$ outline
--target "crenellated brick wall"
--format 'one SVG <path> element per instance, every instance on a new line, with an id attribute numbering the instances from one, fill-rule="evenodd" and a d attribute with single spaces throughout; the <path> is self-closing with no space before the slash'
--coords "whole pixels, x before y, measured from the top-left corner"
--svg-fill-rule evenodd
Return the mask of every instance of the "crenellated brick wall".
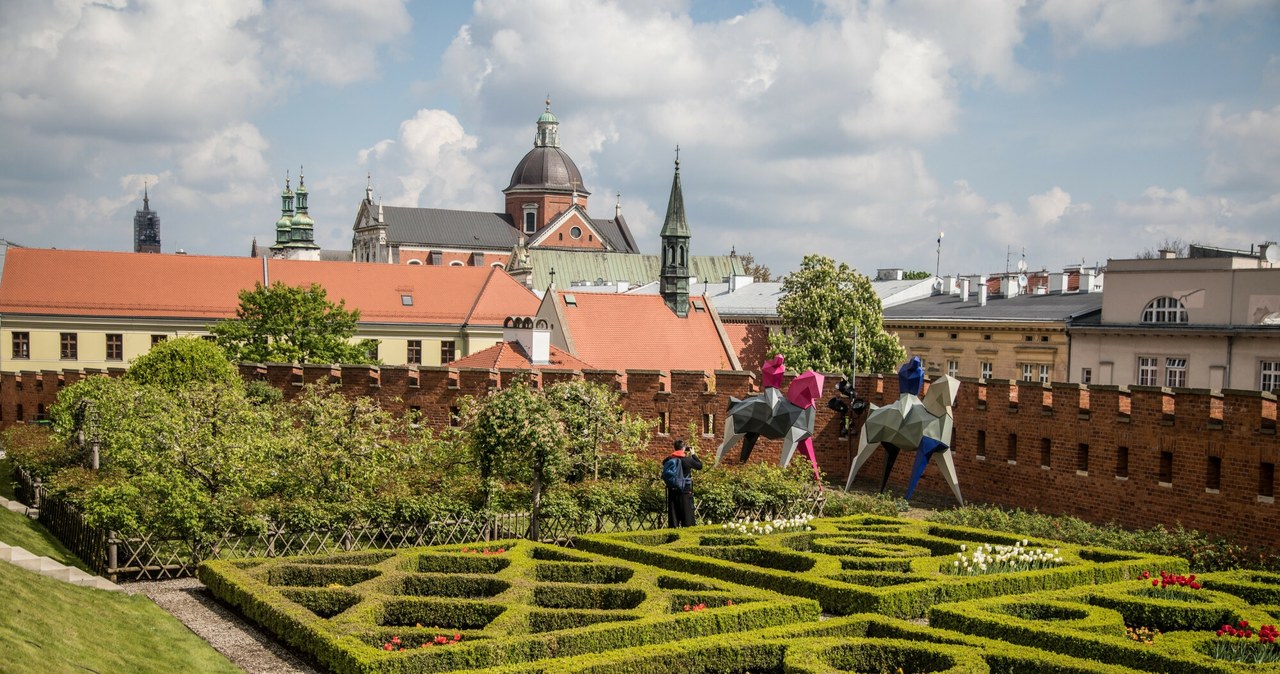
<path id="1" fill-rule="evenodd" d="M 1095 522 L 1116 521 L 1129 526 L 1182 525 L 1256 544 L 1273 544 L 1280 539 L 1280 514 L 1274 501 L 1276 464 L 1280 462 L 1276 397 L 1270 393 L 1058 384 L 964 379 L 955 405 L 954 459 L 965 499 L 1078 516 Z M 548 370 L 530 375 L 539 386 L 582 378 L 621 390 L 627 411 L 663 423 L 665 432 L 655 435 L 648 457 L 656 462 L 693 423 L 705 457 L 713 457 L 721 438 L 729 396 L 742 398 L 758 391 L 758 377 L 752 372 Z M 267 381 L 292 399 L 305 383 L 329 377 L 347 394 L 373 396 L 394 412 L 418 411 L 431 427 L 449 426 L 462 396 L 479 395 L 530 374 L 526 371 L 439 367 L 244 365 L 240 366 L 243 377 Z M 0 373 L 0 425 L 15 423 L 21 405 L 23 421 L 32 421 L 52 406 L 60 389 L 89 374 L 121 375 L 119 370 Z M 819 465 L 832 481 L 843 485 L 857 445 L 857 430 L 842 436 L 839 417 L 824 406 L 839 378 L 828 376 L 817 414 L 815 443 Z M 863 376 L 856 381 L 859 395 L 880 406 L 898 398 L 896 376 Z M 879 485 L 885 453 L 878 451 L 861 471 L 859 484 Z M 906 485 L 912 456 L 903 454 L 890 474 L 890 486 L 899 494 Z M 931 465 L 918 489 L 950 497 L 950 491 Z M 780 442 L 761 439 L 750 460 L 778 461 Z M 736 462 L 736 447 L 726 454 L 726 461 Z"/>

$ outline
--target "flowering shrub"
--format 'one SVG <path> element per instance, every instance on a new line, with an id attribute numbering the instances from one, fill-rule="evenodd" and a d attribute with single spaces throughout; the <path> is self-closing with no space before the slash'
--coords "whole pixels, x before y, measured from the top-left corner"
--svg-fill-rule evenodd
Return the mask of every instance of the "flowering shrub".
<path id="1" fill-rule="evenodd" d="M 1196 579 L 1195 574 L 1185 575 L 1172 574 L 1163 570 L 1158 571 L 1159 577 L 1153 577 L 1150 571 L 1144 570 L 1140 576 L 1143 580 L 1150 580 L 1150 587 L 1143 587 L 1137 594 L 1144 596 L 1156 598 L 1189 600 L 1196 599 L 1195 591 L 1200 590 L 1202 586 Z"/>
<path id="2" fill-rule="evenodd" d="M 1126 637 L 1134 641 L 1145 644 L 1152 644 L 1161 633 L 1158 629 L 1150 629 L 1146 627 L 1136 627 L 1126 626 Z"/>
<path id="3" fill-rule="evenodd" d="M 462 548 L 459 552 L 471 554 L 496 555 L 504 554 L 507 550 L 504 548 L 499 548 L 492 550 L 486 547 L 487 548 Z"/>
<path id="4" fill-rule="evenodd" d="M 977 546 L 971 554 L 965 555 L 968 546 L 961 544 L 961 552 L 956 553 L 957 559 L 949 566 L 944 566 L 944 570 L 953 575 L 978 575 L 1024 571 L 1049 568 L 1062 564 L 1062 559 L 1057 548 L 1050 552 L 1040 548 L 1028 548 L 1028 541 L 1024 539 L 1010 546 L 985 544 Z"/>
<path id="5" fill-rule="evenodd" d="M 444 635 L 437 635 L 430 639 L 422 641 L 418 647 L 425 648 L 436 646 L 443 646 L 458 643 L 463 639 L 461 633 L 455 633 L 451 638 Z M 386 651 L 404 651 L 410 648 L 402 642 L 399 636 L 393 636 L 390 641 L 386 642 L 382 645 L 382 649 Z"/>
<path id="6" fill-rule="evenodd" d="M 1216 631 L 1217 638 L 1212 642 L 1210 654 L 1216 659 L 1255 664 L 1280 662 L 1280 647 L 1275 643 L 1278 633 L 1275 625 L 1264 625 L 1255 632 L 1249 625 L 1248 620 L 1240 620 L 1236 626 L 1225 624 Z M 1252 641 L 1256 633 L 1258 640 Z"/>
<path id="7" fill-rule="evenodd" d="M 815 517 L 809 513 L 788 519 L 775 519 L 771 521 L 762 522 L 744 519 L 722 524 L 723 530 L 749 536 L 802 531 L 812 531 L 810 523 Z"/>

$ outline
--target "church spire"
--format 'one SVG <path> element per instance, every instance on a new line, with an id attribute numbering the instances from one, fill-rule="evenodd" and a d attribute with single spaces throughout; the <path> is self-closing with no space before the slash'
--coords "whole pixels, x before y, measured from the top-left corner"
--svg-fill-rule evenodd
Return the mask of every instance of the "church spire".
<path id="1" fill-rule="evenodd" d="M 541 147 L 560 148 L 558 137 L 558 120 L 555 115 L 551 112 L 550 107 L 551 103 L 549 93 L 545 101 L 546 107 L 544 112 L 538 119 L 534 146 L 537 148 Z"/>
<path id="2" fill-rule="evenodd" d="M 667 306 L 682 318 L 687 316 L 689 305 L 689 269 L 688 254 L 691 235 L 685 213 L 679 167 L 679 149 L 677 145 L 676 152 L 675 169 L 666 217 L 661 233 L 662 253 L 660 291 Z"/>

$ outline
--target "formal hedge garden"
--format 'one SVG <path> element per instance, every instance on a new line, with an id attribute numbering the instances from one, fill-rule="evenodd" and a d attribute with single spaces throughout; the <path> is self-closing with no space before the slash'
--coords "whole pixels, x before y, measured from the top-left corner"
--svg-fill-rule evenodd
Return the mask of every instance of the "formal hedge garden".
<path id="1" fill-rule="evenodd" d="M 209 562 L 199 575 L 216 596 L 332 672 L 642 673 L 659 672 L 824 674 L 838 672 L 1280 672 L 1280 651 L 1274 643 L 1274 624 L 1280 621 L 1280 574 L 1248 570 L 1192 575 L 1185 559 L 1008 535 L 988 530 L 870 515 L 839 518 L 740 522 L 687 529 L 580 536 L 573 550 L 525 540 L 309 557 Z"/>

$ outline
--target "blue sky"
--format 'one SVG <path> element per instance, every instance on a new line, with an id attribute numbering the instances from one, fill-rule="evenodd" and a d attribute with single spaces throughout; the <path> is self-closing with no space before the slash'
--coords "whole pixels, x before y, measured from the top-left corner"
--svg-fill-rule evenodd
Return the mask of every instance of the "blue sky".
<path id="1" fill-rule="evenodd" d="M 402 2 L 395 0 L 62 1 L 17 0 L 0 4 L 0 237 L 26 245 L 128 251 L 144 180 L 161 215 L 164 250 L 239 256 L 272 235 L 285 173 L 305 164 L 318 240 L 327 248 L 350 248 L 350 230 L 368 173 L 385 204 L 496 210 L 515 162 L 532 146 L 534 124 L 548 92 L 561 123 L 561 145 L 582 168 L 594 215 L 611 216 L 616 195 L 644 250 L 656 252 L 677 143 L 695 254 L 750 252 L 779 274 L 795 268 L 805 253 L 824 253 L 872 274 L 877 267 L 934 268 L 937 233 L 943 230 L 942 273 L 989 273 L 1024 255 L 1032 269 L 1124 258 L 1172 239 L 1240 248 L 1280 237 L 1280 4 L 1265 0 L 1069 0 L 842 2 L 511 0 Z"/>

